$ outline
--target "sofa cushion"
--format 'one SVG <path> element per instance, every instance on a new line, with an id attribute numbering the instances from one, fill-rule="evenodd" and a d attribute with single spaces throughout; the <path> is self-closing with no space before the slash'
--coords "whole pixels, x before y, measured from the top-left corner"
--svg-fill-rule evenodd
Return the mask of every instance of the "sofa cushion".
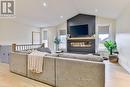
<path id="1" fill-rule="evenodd" d="M 69 58 L 78 59 L 90 61 L 101 62 L 103 62 L 103 58 L 100 56 L 93 55 L 79 54 L 66 53 L 62 53 L 58 55 L 60 56 L 59 57 Z"/>
<path id="2" fill-rule="evenodd" d="M 59 54 L 55 53 L 50 53 L 52 54 L 47 54 L 46 56 L 58 57 L 59 57 Z"/>
<path id="3" fill-rule="evenodd" d="M 51 53 L 51 50 L 48 48 L 37 48 L 38 51 L 42 52 L 46 52 Z"/>

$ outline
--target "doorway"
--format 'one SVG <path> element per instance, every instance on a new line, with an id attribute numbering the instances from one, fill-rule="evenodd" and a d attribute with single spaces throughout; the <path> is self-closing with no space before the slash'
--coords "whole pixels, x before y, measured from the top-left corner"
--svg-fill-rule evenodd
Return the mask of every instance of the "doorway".
<path id="1" fill-rule="evenodd" d="M 40 32 L 32 32 L 32 44 L 40 44 Z"/>

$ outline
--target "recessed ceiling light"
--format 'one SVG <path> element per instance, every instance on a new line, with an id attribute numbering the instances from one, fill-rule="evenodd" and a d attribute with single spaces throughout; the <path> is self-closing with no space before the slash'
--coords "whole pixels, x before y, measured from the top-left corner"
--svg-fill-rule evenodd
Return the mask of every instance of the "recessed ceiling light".
<path id="1" fill-rule="evenodd" d="M 43 5 L 45 8 L 47 6 L 46 2 L 44 2 Z"/>
<path id="2" fill-rule="evenodd" d="M 98 12 L 98 9 L 95 9 L 95 12 Z"/>
<path id="3" fill-rule="evenodd" d="M 63 18 L 63 16 L 60 16 L 60 18 Z"/>

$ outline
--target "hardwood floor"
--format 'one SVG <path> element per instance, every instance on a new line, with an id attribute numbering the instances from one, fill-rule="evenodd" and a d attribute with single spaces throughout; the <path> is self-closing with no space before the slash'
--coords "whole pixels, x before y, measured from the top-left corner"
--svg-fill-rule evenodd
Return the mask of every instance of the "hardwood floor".
<path id="1" fill-rule="evenodd" d="M 30 79 L 17 75 L 10 72 L 9 71 L 9 66 L 6 64 L 4 64 L 0 63 L 0 87 L 52 87 L 44 84 Z"/>
<path id="2" fill-rule="evenodd" d="M 4 64 L 0 63 L 0 87 L 52 87 L 47 85 L 46 85 L 42 83 L 35 81 L 32 80 L 15 74 L 9 72 L 9 66 L 6 64 Z M 107 61 L 103 62 L 106 64 L 106 87 L 128 87 L 130 84 L 130 74 L 128 74 L 128 72 L 123 69 L 119 64 L 114 64 L 110 63 Z"/>
<path id="3" fill-rule="evenodd" d="M 106 64 L 106 86 L 104 87 L 129 87 L 130 85 L 130 74 L 125 70 L 118 64 L 114 64 L 107 61 L 103 62 Z"/>

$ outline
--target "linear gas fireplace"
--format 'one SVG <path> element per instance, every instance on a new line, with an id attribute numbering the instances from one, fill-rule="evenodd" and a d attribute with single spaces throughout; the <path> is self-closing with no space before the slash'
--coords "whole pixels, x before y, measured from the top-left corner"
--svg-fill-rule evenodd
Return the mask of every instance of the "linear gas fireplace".
<path id="1" fill-rule="evenodd" d="M 80 14 L 72 18 L 67 21 L 67 32 L 68 36 L 67 41 L 67 51 L 73 53 L 84 53 L 86 54 L 91 53 L 95 53 L 95 16 Z"/>

